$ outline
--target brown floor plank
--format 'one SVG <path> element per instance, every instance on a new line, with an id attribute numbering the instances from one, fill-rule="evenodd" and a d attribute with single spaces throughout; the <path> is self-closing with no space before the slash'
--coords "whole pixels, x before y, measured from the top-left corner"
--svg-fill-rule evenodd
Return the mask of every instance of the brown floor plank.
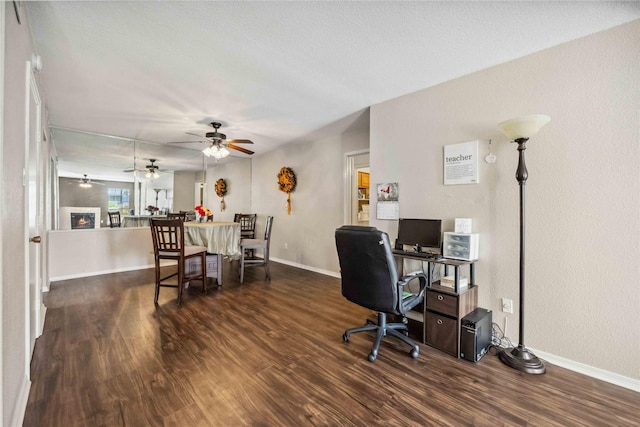
<path id="1" fill-rule="evenodd" d="M 238 265 L 225 262 L 224 287 L 209 283 L 209 293 L 205 295 L 196 281 L 183 293 L 183 305 L 176 306 L 176 289 L 161 288 L 159 306 L 153 306 L 153 269 L 56 282 L 44 299 L 48 309 L 44 332 L 36 342 L 32 364 L 32 384 L 24 421 L 25 426 L 361 426 L 383 425 L 388 426 L 640 426 L 640 394 L 551 365 L 544 375 L 525 375 L 503 365 L 493 353 L 476 364 L 456 359 L 421 343 L 419 359 L 410 358 L 407 346 L 389 337 L 384 340 L 376 363 L 366 361 L 373 339 L 371 334 L 354 334 L 348 344 L 342 341 L 343 330 L 363 323 L 372 313 L 343 299 L 338 279 L 272 262 L 272 281 L 264 281 L 263 269 L 247 269 L 243 286 L 238 283 Z"/>

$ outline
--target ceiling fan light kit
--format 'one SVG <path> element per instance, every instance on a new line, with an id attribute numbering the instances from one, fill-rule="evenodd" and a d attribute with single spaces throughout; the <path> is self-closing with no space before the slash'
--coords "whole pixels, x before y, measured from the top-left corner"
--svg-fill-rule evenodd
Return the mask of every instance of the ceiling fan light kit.
<path id="1" fill-rule="evenodd" d="M 80 188 L 90 188 L 92 187 L 92 183 L 94 183 L 98 185 L 104 185 L 104 184 L 99 182 L 95 182 L 88 178 L 87 174 L 84 174 L 82 178 L 78 180 Z"/>
<path id="2" fill-rule="evenodd" d="M 203 150 L 203 153 L 208 157 L 213 157 L 216 159 L 220 159 L 229 156 L 230 152 L 226 147 L 222 146 L 218 143 L 215 143 Z"/>
<path id="3" fill-rule="evenodd" d="M 227 139 L 226 135 L 218 131 L 222 124 L 218 122 L 211 122 L 210 125 L 214 128 L 214 132 L 207 132 L 204 137 L 206 140 L 198 142 L 208 142 L 209 146 L 201 151 L 208 157 L 213 157 L 218 160 L 226 157 L 230 155 L 230 149 L 238 151 L 250 155 L 254 154 L 254 152 L 245 148 L 241 147 L 235 144 L 253 144 L 252 141 L 245 139 Z M 200 136 L 201 135 L 189 132 L 185 132 L 190 135 Z M 186 141 L 184 142 L 177 142 L 180 143 L 192 143 L 195 141 Z"/>

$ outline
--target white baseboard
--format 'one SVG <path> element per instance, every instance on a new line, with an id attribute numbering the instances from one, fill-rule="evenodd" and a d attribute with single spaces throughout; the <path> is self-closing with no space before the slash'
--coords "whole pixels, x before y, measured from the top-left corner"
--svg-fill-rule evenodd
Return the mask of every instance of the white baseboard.
<path id="1" fill-rule="evenodd" d="M 84 272 L 75 274 L 60 276 L 52 277 L 49 279 L 49 283 L 58 281 L 74 279 L 99 275 L 109 274 L 123 272 L 155 268 L 155 264 L 152 264 L 144 266 L 146 265 L 123 268 L 108 270 L 98 271 Z"/>
<path id="2" fill-rule="evenodd" d="M 333 272 L 326 270 L 297 263 L 282 259 L 270 257 L 270 261 L 272 261 L 291 266 L 318 273 L 326 275 L 333 277 L 339 278 L 341 277 L 339 273 Z"/>
<path id="3" fill-rule="evenodd" d="M 18 427 L 23 425 L 24 417 L 26 410 L 31 383 L 26 375 L 29 374 L 25 372 L 25 374 L 22 378 L 22 382 L 16 401 L 13 411 L 11 422 L 10 426 L 14 427 Z"/>
<path id="4" fill-rule="evenodd" d="M 536 356 L 550 363 L 591 377 L 635 391 L 640 393 L 640 381 L 629 377 L 627 377 L 598 368 L 593 367 L 585 364 L 561 357 L 528 347 Z"/>

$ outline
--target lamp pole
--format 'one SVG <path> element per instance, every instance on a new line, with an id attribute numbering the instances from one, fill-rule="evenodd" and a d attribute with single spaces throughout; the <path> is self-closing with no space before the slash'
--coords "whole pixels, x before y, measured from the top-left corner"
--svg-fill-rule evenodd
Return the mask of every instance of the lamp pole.
<path id="1" fill-rule="evenodd" d="M 527 373 L 536 374 L 541 374 L 545 372 L 545 367 L 544 362 L 527 349 L 524 344 L 525 280 L 525 186 L 528 176 L 528 172 L 526 168 L 524 152 L 528 138 L 524 137 L 520 137 L 513 141 L 518 144 L 519 159 L 516 174 L 516 178 L 519 184 L 520 202 L 519 210 L 520 230 L 520 256 L 519 289 L 520 294 L 519 303 L 519 335 L 518 346 L 514 348 L 503 349 L 499 354 L 499 357 L 502 362 L 513 368 Z"/>

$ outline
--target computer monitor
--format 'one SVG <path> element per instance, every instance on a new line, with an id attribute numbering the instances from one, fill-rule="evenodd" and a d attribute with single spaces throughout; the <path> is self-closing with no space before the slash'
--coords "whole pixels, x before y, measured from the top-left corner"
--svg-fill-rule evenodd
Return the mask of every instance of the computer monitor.
<path id="1" fill-rule="evenodd" d="M 396 247 L 403 250 L 403 246 L 411 246 L 416 252 L 424 252 L 436 254 L 440 254 L 442 246 L 442 219 L 416 219 L 400 218 L 398 228 L 398 237 L 396 241 Z"/>

